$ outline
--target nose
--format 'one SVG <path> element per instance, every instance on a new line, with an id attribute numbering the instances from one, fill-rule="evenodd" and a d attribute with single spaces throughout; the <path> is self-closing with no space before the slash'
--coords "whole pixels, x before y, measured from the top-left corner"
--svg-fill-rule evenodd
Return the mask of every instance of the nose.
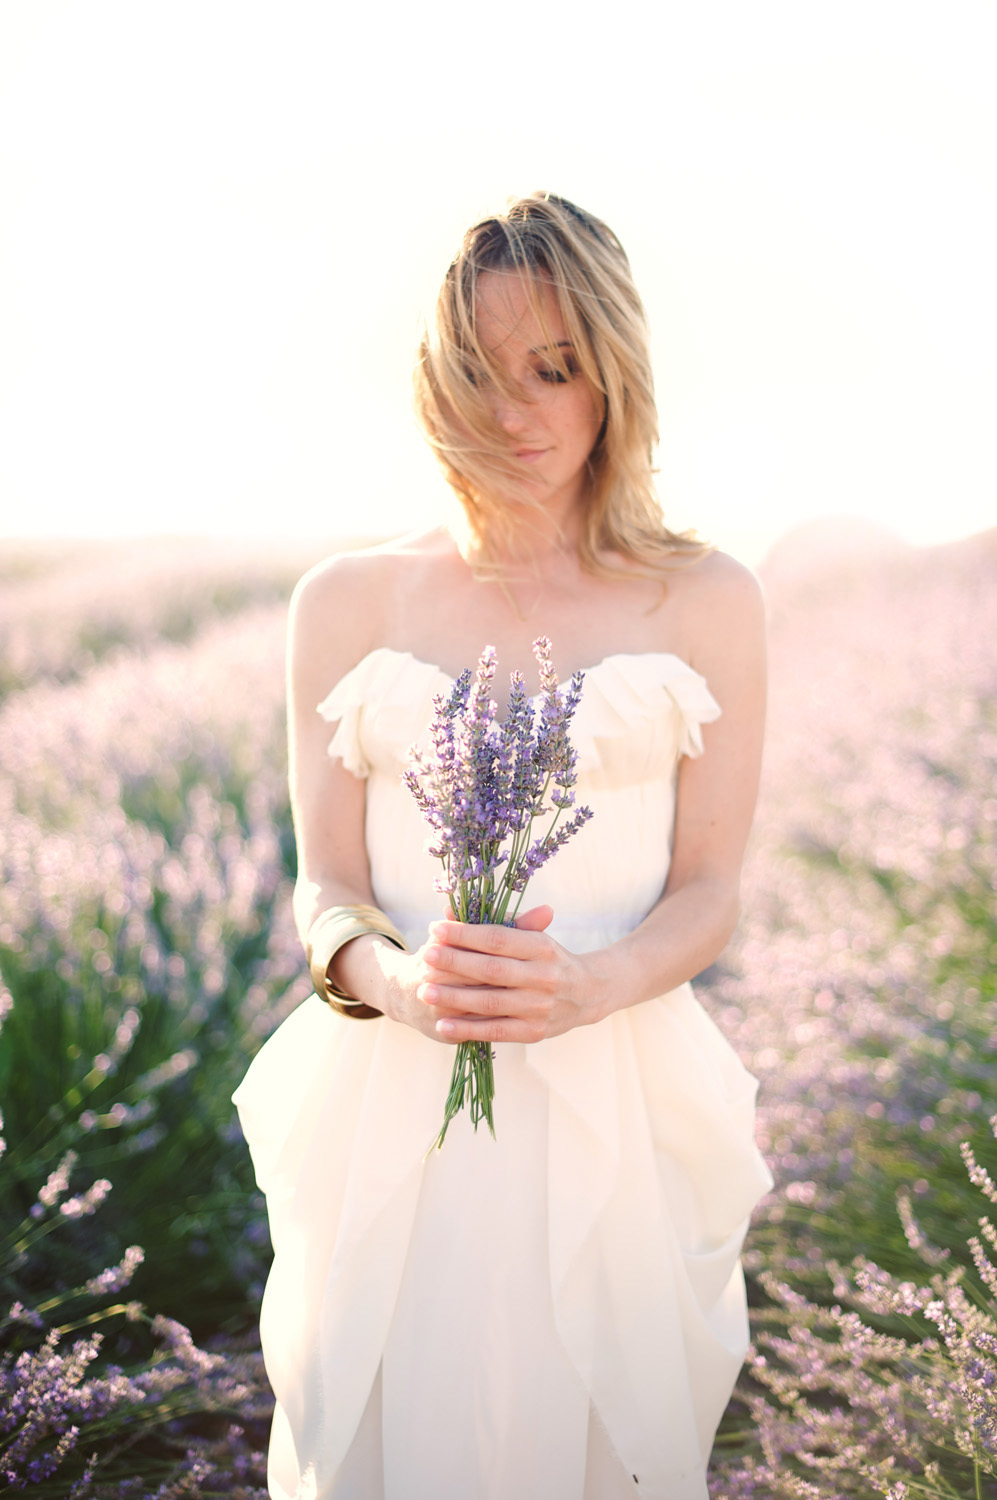
<path id="1" fill-rule="evenodd" d="M 500 427 L 507 433 L 511 435 L 524 431 L 525 417 L 521 403 L 496 392 L 493 396 L 491 402 L 493 416 Z"/>

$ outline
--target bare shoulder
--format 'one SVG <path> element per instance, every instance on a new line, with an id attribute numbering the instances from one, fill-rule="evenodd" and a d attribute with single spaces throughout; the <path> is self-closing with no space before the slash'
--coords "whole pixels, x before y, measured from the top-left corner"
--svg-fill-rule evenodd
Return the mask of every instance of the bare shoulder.
<path id="1" fill-rule="evenodd" d="M 675 590 L 683 624 L 683 632 L 690 662 L 700 670 L 715 666 L 719 657 L 729 659 L 764 658 L 765 604 L 761 586 L 753 571 L 728 554 L 715 550 L 677 574 Z"/>
<path id="2" fill-rule="evenodd" d="M 688 604 L 712 612 L 718 608 L 736 613 L 763 609 L 761 586 L 753 571 L 730 555 L 720 551 L 713 551 L 681 571 L 680 576 L 688 588 Z"/>
<path id="3" fill-rule="evenodd" d="M 386 607 L 412 573 L 427 569 L 453 545 L 440 528 L 391 539 L 377 545 L 334 554 L 311 568 L 297 583 L 290 604 L 291 641 L 327 642 L 338 658 L 356 660 L 382 642 L 386 630 Z"/>

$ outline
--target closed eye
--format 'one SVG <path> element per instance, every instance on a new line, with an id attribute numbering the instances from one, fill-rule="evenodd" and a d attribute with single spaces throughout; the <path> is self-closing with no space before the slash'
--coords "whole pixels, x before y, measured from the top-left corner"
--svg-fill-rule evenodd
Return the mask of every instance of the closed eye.
<path id="1" fill-rule="evenodd" d="M 563 384 L 575 378 L 579 372 L 574 360 L 568 359 L 565 363 L 565 369 L 562 370 L 555 366 L 545 366 L 536 371 L 538 378 L 546 384 Z"/>

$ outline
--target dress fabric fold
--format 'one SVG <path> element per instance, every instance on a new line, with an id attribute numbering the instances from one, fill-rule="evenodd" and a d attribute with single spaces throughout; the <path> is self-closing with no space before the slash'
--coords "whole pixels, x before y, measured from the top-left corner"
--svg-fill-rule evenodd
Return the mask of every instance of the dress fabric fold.
<path id="1" fill-rule="evenodd" d="M 269 1485 L 274 1500 L 612 1500 L 707 1500 L 706 1470 L 712 1439 L 747 1347 L 747 1322 L 739 1254 L 750 1211 L 772 1182 L 753 1141 L 754 1082 L 686 986 L 540 1044 L 496 1047 L 496 1140 L 458 1115 L 441 1151 L 426 1154 L 440 1127 L 453 1051 L 389 1019 L 360 1023 L 340 1017 L 313 995 L 266 1042 L 235 1096 L 261 1190 L 266 1194 L 275 1256 L 260 1317 L 264 1356 L 278 1404 L 270 1448 Z M 637 925 L 658 900 L 668 874 L 679 758 L 703 752 L 702 726 L 720 713 L 703 679 L 675 655 L 611 655 L 588 672 L 572 732 L 579 754 L 578 800 L 593 806 L 594 818 L 531 882 L 528 900 L 554 907 L 553 937 L 576 953 L 606 946 Z M 422 818 L 400 777 L 411 743 L 426 740 L 434 693 L 447 693 L 452 679 L 432 665 L 384 647 L 365 656 L 318 707 L 335 728 L 328 751 L 367 782 L 366 838 L 375 899 L 415 949 L 441 908 Z"/>

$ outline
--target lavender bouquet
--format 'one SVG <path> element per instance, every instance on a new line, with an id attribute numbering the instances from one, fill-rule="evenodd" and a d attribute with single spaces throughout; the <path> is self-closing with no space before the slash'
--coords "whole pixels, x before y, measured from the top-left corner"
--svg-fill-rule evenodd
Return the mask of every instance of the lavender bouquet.
<path id="1" fill-rule="evenodd" d="M 461 922 L 513 925 L 530 877 L 592 816 L 590 807 L 577 807 L 570 817 L 563 816 L 573 806 L 577 753 L 569 741 L 569 726 L 580 699 L 584 673 L 575 673 L 567 690 L 560 693 L 549 640 L 543 636 L 533 644 L 541 679 L 539 715 L 527 694 L 521 672 L 511 673 L 511 692 L 505 720 L 496 723 L 497 706 L 490 696 L 498 660 L 494 648 L 485 646 L 474 673 L 465 668 L 447 697 L 437 694 L 431 731 L 433 751 L 425 755 L 413 748 L 404 778 L 433 832 L 429 852 L 444 865 L 436 888 L 448 896 L 453 917 Z M 458 1046 L 437 1149 L 442 1145 L 450 1121 L 467 1104 L 475 1131 L 483 1118 L 493 1135 L 494 1053 L 487 1042 L 462 1042 Z M 534 823 L 549 816 L 544 832 L 534 838 Z"/>

